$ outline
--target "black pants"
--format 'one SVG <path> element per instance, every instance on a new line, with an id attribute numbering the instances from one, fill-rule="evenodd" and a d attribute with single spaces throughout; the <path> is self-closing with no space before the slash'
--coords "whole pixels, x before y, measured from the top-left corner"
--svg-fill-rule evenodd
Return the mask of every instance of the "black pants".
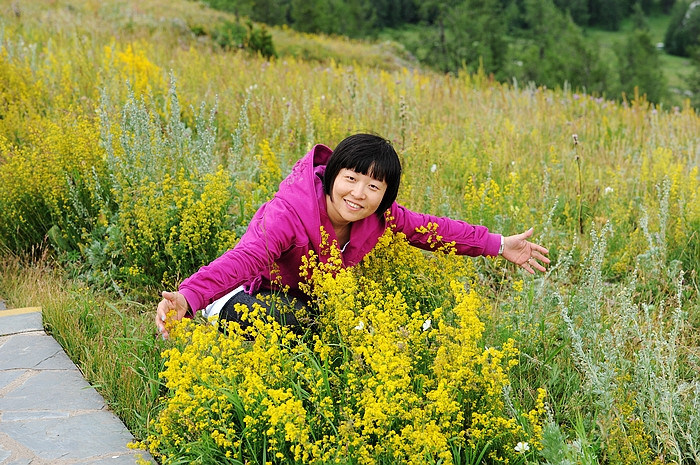
<path id="1" fill-rule="evenodd" d="M 251 321 L 241 319 L 241 313 L 235 310 L 235 304 L 242 304 L 253 310 L 253 304 L 257 303 L 267 314 L 273 316 L 274 319 L 281 324 L 289 327 L 294 333 L 303 334 L 305 327 L 298 321 L 296 316 L 289 308 L 294 298 L 283 293 L 268 290 L 264 290 L 255 295 L 250 295 L 243 291 L 239 292 L 233 296 L 225 303 L 220 312 L 219 317 L 220 322 L 219 329 L 225 333 L 227 326 L 226 322 L 237 322 L 244 329 L 251 325 Z M 294 310 L 300 310 L 309 304 L 302 298 L 296 297 L 294 304 Z M 284 313 L 280 311 L 279 307 L 283 307 Z"/>

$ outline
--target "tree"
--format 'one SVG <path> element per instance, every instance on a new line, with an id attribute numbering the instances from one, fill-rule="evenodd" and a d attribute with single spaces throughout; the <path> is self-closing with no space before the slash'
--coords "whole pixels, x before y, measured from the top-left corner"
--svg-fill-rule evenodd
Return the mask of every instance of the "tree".
<path id="1" fill-rule="evenodd" d="M 427 46 L 416 51 L 417 55 L 420 61 L 428 64 L 428 65 L 446 72 L 451 70 L 448 40 L 450 40 L 446 25 L 446 21 L 453 7 L 466 0 L 428 0 L 420 4 L 419 13 L 422 23 L 428 26 L 434 26 L 431 28 L 427 28 L 422 34 L 422 41 Z"/>
<path id="2" fill-rule="evenodd" d="M 555 0 L 555 4 L 561 11 L 569 14 L 577 25 L 584 26 L 588 25 L 590 18 L 588 0 Z"/>
<path id="3" fill-rule="evenodd" d="M 321 0 L 291 0 L 290 11 L 290 15 L 293 27 L 298 31 L 312 33 L 328 33 L 332 32 L 331 28 L 330 11 L 328 2 Z"/>
<path id="4" fill-rule="evenodd" d="M 507 52 L 507 43 L 505 39 L 508 25 L 502 20 L 500 0 L 463 0 L 452 5 L 447 2 L 435 2 L 431 4 L 432 10 L 426 10 L 424 5 L 423 13 L 435 21 L 435 27 L 426 41 L 432 45 L 427 48 L 427 53 L 422 58 L 430 64 L 446 72 L 460 70 L 465 64 L 469 71 L 474 72 L 481 66 L 488 73 L 493 73 L 499 78 L 507 78 L 503 73 Z"/>
<path id="5" fill-rule="evenodd" d="M 700 45 L 700 0 L 695 0 L 689 3 L 685 2 L 677 3 L 672 12 L 672 17 L 665 35 L 665 39 L 664 47 L 667 52 L 674 55 L 683 56 L 690 56 L 691 49 Z"/>
<path id="6" fill-rule="evenodd" d="M 446 22 L 447 26 L 451 31 L 452 41 L 449 56 L 452 69 L 456 69 L 466 64 L 468 70 L 475 72 L 481 65 L 487 73 L 494 73 L 499 80 L 507 77 L 501 74 L 504 70 L 508 44 L 505 40 L 506 32 L 506 25 L 501 19 L 500 4 L 498 0 L 468 0 L 452 8 Z"/>
<path id="7" fill-rule="evenodd" d="M 244 16 L 245 17 L 250 17 L 256 0 L 208 0 L 206 3 L 212 8 L 233 13 L 238 17 Z"/>
<path id="8" fill-rule="evenodd" d="M 639 3 L 645 15 L 649 15 L 652 11 L 656 2 L 655 0 L 637 0 L 637 2 L 633 5 L 632 6 L 632 12 L 634 12 L 635 4 Z"/>
<path id="9" fill-rule="evenodd" d="M 660 0 L 660 5 L 663 13 L 665 14 L 669 14 L 674 6 L 676 2 L 676 0 Z"/>
<path id="10" fill-rule="evenodd" d="M 373 35 L 377 26 L 377 16 L 373 5 L 370 0 L 332 0 L 328 2 L 329 10 L 329 16 L 330 32 L 351 37 L 364 37 Z"/>
<path id="11" fill-rule="evenodd" d="M 251 10 L 251 19 L 257 22 L 260 22 L 271 25 L 279 25 L 287 23 L 287 17 L 290 6 L 290 0 L 255 0 Z"/>
<path id="12" fill-rule="evenodd" d="M 247 39 L 246 47 L 250 50 L 259 54 L 268 59 L 273 57 L 277 57 L 277 55 L 272 38 L 264 25 L 259 29 L 255 28 L 250 20 L 247 24 L 249 31 Z"/>
<path id="13" fill-rule="evenodd" d="M 667 86 L 665 77 L 662 70 L 659 53 L 652 41 L 649 29 L 643 19 L 643 12 L 641 6 L 638 2 L 635 6 L 634 20 L 636 28 L 627 35 L 626 41 L 616 48 L 616 54 L 618 58 L 618 65 L 620 85 L 620 90 L 628 95 L 634 95 L 636 87 L 640 94 L 645 94 L 650 102 L 658 103 L 664 98 Z"/>
<path id="14" fill-rule="evenodd" d="M 598 57 L 598 45 L 585 39 L 582 31 L 573 21 L 570 16 L 564 14 L 556 8 L 552 0 L 525 0 L 524 5 L 523 18 L 527 28 L 519 41 L 521 45 L 514 48 L 512 75 L 522 81 L 555 87 L 560 86 L 567 82 L 575 88 L 580 88 L 592 93 L 602 93 L 607 89 L 609 69 Z"/>
<path id="15" fill-rule="evenodd" d="M 376 18 L 376 25 L 381 28 L 386 27 L 392 28 L 399 27 L 407 23 L 414 23 L 418 21 L 419 17 L 418 8 L 414 0 L 375 0 L 371 2 Z"/>
<path id="16" fill-rule="evenodd" d="M 590 18 L 589 25 L 602 27 L 611 30 L 619 30 L 621 21 L 627 16 L 631 5 L 629 0 L 590 0 L 589 5 L 589 10 Z"/>

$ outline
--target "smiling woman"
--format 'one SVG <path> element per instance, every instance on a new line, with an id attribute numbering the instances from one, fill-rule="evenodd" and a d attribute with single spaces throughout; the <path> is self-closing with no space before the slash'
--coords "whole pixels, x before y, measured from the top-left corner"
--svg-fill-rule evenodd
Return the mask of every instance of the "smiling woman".
<path id="1" fill-rule="evenodd" d="M 250 307 L 256 302 L 279 319 L 296 326 L 299 322 L 291 315 L 279 315 L 264 302 L 252 295 L 288 289 L 289 296 L 304 302 L 308 299 L 300 290 L 300 268 L 305 257 L 314 254 L 324 261 L 330 260 L 331 252 L 320 245 L 327 243 L 339 248 L 343 268 L 357 265 L 371 250 L 389 227 L 405 235 L 410 245 L 430 251 L 449 243 L 457 254 L 475 256 L 502 256 L 532 273 L 545 270 L 544 265 L 549 263 L 547 249 L 528 241 L 533 231 L 506 237 L 489 232 L 486 227 L 472 225 L 462 221 L 410 211 L 396 202 L 401 174 L 401 164 L 395 150 L 388 140 L 374 134 L 355 134 L 343 140 L 334 151 L 323 145 L 317 145 L 296 164 L 273 199 L 261 206 L 254 216 L 246 232 L 236 246 L 182 282 L 178 292 L 164 292 L 156 313 L 156 325 L 163 336 L 168 337 L 166 321 L 170 314 L 177 320 L 205 308 L 205 316 L 219 315 L 221 319 L 240 322 L 240 315 L 234 311 L 236 302 Z"/>

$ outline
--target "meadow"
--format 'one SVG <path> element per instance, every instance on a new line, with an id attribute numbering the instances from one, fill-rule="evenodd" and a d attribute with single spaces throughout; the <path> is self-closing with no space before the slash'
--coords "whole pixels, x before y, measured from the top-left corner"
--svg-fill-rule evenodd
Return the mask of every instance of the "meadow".
<path id="1" fill-rule="evenodd" d="M 0 1 L 0 296 L 11 306 L 42 306 L 45 325 L 137 438 L 133 447 L 149 450 L 161 463 L 345 463 L 689 464 L 700 462 L 700 288 L 700 118 L 687 104 L 673 109 L 656 108 L 639 95 L 619 104 L 572 91 L 500 84 L 481 74 L 439 75 L 392 55 L 394 47 L 272 30 L 280 56 L 270 61 L 244 51 L 226 51 L 192 30 L 232 18 L 191 1 Z M 424 225 L 435 238 L 435 254 L 418 251 L 390 231 L 364 263 L 347 271 L 309 256 L 308 289 L 320 313 L 315 330 L 298 335 L 252 311 L 250 329 L 232 328 L 228 337 L 199 317 L 175 327 L 168 342 L 157 337 L 152 320 L 161 289 L 167 289 L 235 244 L 258 206 L 272 195 L 295 161 L 317 142 L 333 147 L 349 133 L 371 131 L 391 139 L 405 167 L 398 201 L 411 209 L 462 219 L 508 235 L 534 227 L 536 240 L 550 249 L 549 272 L 534 277 L 500 259 L 457 257 L 439 241 L 439 231 Z"/>

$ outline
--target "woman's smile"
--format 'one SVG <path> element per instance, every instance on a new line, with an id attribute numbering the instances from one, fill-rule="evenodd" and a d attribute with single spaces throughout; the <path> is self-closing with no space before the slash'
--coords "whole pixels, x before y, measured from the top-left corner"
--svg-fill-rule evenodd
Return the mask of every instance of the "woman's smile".
<path id="1" fill-rule="evenodd" d="M 347 199 L 344 199 L 345 202 L 351 210 L 359 210 L 364 207 Z"/>

